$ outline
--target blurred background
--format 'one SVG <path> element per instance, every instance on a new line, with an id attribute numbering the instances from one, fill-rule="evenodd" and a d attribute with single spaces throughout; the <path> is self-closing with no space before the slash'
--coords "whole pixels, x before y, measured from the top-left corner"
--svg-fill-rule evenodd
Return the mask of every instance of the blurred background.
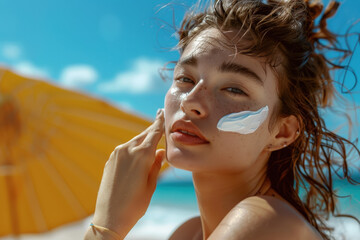
<path id="1" fill-rule="evenodd" d="M 73 180 L 68 177 L 61 191 L 64 195 L 78 191 L 71 188 L 79 182 L 95 181 L 90 195 L 77 196 L 61 201 L 54 192 L 53 198 L 48 198 L 43 202 L 52 202 L 53 213 L 43 219 L 60 218 L 60 212 L 56 214 L 56 208 L 69 202 L 82 205 L 85 210 L 63 220 L 63 224 L 47 223 L 41 220 L 37 220 L 45 233 L 40 234 L 28 233 L 17 237 L 9 235 L 6 230 L 14 229 L 10 223 L 18 219 L 7 215 L 21 214 L 22 209 L 31 216 L 32 207 L 16 207 L 16 212 L 8 210 L 15 205 L 9 199 L 21 199 L 20 194 L 11 190 L 19 180 L 4 180 L 11 185 L 0 184 L 0 195 L 12 194 L 8 200 L 0 198 L 0 202 L 5 210 L 0 212 L 0 239 L 39 239 L 82 239 L 91 219 L 92 200 L 84 207 L 87 198 L 95 198 L 98 184 L 95 180 L 101 177 L 102 167 L 111 151 L 118 141 L 124 141 L 145 128 L 154 117 L 158 108 L 162 108 L 165 94 L 171 83 L 171 72 L 165 72 L 170 80 L 165 81 L 161 78 L 159 72 L 167 62 L 178 60 L 179 54 L 171 49 L 177 44 L 174 27 L 178 26 L 186 9 L 197 1 L 193 0 L 174 1 L 170 6 L 166 0 L 148 1 L 89 0 L 85 1 L 75 0 L 52 1 L 44 0 L 0 0 L 0 82 L 5 90 L 15 92 L 12 96 L 20 96 L 27 108 L 41 109 L 41 113 L 19 114 L 21 122 L 27 116 L 33 114 L 35 118 L 28 118 L 33 130 L 40 131 L 35 125 L 44 125 L 40 122 L 45 112 L 55 117 L 56 127 L 40 130 L 56 137 L 56 130 L 63 132 L 67 129 L 77 133 L 74 139 L 80 139 L 80 129 L 91 133 L 86 133 L 83 138 L 96 139 L 105 128 L 108 137 L 98 142 L 88 140 L 88 146 L 98 146 L 102 142 L 110 142 L 99 151 L 94 147 L 94 154 L 88 154 L 87 162 L 76 162 L 74 167 L 56 165 L 57 159 L 52 159 L 55 169 L 45 164 L 34 165 L 32 169 L 45 168 L 43 172 L 53 169 L 48 175 L 64 172 L 70 177 L 72 171 L 64 169 L 86 169 L 88 165 L 96 166 L 95 172 L 83 178 L 92 180 L 84 180 L 74 173 Z M 168 168 L 163 173 L 147 214 L 140 221 L 126 239 L 164 239 L 183 221 L 198 214 L 195 195 L 191 180 L 191 175 L 187 172 Z M 359 112 L 353 110 L 360 105 L 360 87 L 351 71 L 337 73 L 339 93 L 346 89 L 352 89 L 351 94 L 342 93 L 343 97 L 351 101 L 352 105 L 346 105 L 342 102 L 334 102 L 337 109 L 342 110 L 341 114 L 335 111 L 324 111 L 325 119 L 329 127 L 353 141 L 359 136 Z M 330 29 L 338 33 L 345 33 L 353 22 L 359 19 L 360 2 L 356 0 L 343 0 L 338 13 L 329 22 Z M 348 194 L 353 197 L 341 200 L 341 209 L 360 217 L 360 189 L 344 183 L 336 183 L 342 194 Z M 330 219 L 331 224 L 336 225 L 338 235 L 345 234 L 346 239 L 353 239 L 360 234 L 359 226 L 355 221 Z M 349 39 L 349 49 L 355 49 L 353 57 L 344 62 L 360 76 L 360 47 L 355 48 L 359 42 L 359 35 L 353 34 Z M 1 159 L 0 173 L 4 176 L 8 176 L 11 163 Z M 344 112 L 348 113 L 353 122 L 353 128 L 349 129 Z M 53 152 L 71 148 L 72 143 L 55 148 Z M 58 140 L 49 140 L 46 149 L 51 149 Z M 47 97 L 37 94 L 39 88 L 48 91 Z M 350 32 L 360 32 L 359 23 L 352 28 Z M 130 129 L 124 129 L 116 122 L 131 125 Z M 1 149 L 1 157 L 6 158 L 6 149 Z M 17 80 L 6 85 L 5 78 Z M 103 160 L 90 161 L 91 155 Z M 353 159 L 355 166 L 359 167 L 359 159 Z M 79 183 L 79 189 L 91 188 Z M 40 83 L 30 81 L 26 79 L 38 79 Z M 50 181 L 39 177 L 38 182 Z M 15 146 L 10 152 L 19 152 Z M 10 104 L 8 109 L 18 109 Z M 36 139 L 29 136 L 33 144 Z M 18 75 L 13 75 L 5 69 L 9 70 Z M 71 109 L 70 114 L 63 109 Z M 4 132 L 10 128 L 0 128 Z M 96 118 L 98 122 L 89 122 Z M 38 152 L 42 149 L 27 152 Z M 17 226 L 18 232 L 22 228 Z"/>

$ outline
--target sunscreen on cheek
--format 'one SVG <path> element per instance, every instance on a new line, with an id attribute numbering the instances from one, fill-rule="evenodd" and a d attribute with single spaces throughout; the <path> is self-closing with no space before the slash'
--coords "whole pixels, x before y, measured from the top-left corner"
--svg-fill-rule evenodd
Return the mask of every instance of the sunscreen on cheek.
<path id="1" fill-rule="evenodd" d="M 236 113 L 233 113 L 226 115 L 220 119 L 217 125 L 217 128 L 222 131 L 239 133 L 240 134 L 249 134 L 255 132 L 258 128 L 266 119 L 267 118 L 269 109 L 268 106 L 266 106 L 256 111 L 244 111 Z"/>
<path id="2" fill-rule="evenodd" d="M 184 93 L 185 92 L 181 92 L 176 88 L 171 88 L 170 90 L 170 94 L 176 97 L 180 100 L 181 100 L 185 99 L 188 94 L 188 92 Z"/>

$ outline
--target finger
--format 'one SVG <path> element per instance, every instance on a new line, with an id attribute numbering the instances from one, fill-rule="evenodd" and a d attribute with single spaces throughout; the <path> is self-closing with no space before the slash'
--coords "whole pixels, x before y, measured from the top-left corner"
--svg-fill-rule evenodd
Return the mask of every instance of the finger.
<path id="1" fill-rule="evenodd" d="M 158 122 L 160 116 L 163 115 L 163 110 L 159 108 L 155 121 L 141 133 L 132 139 L 131 142 L 133 142 L 132 146 L 137 146 L 141 144 L 150 132 L 156 128 L 156 126 L 155 126 Z"/>
<path id="2" fill-rule="evenodd" d="M 140 147 L 144 147 L 149 148 L 149 151 L 151 151 L 155 152 L 157 145 L 157 144 L 160 140 L 164 132 L 164 113 L 162 109 L 161 109 L 158 114 L 149 132 L 146 136 L 142 143 L 138 146 Z"/>
<path id="3" fill-rule="evenodd" d="M 141 144 L 141 143 L 145 138 L 147 134 L 151 131 L 152 125 L 155 123 L 153 123 L 149 126 L 139 134 L 132 139 L 131 141 L 133 141 L 137 143 L 137 145 L 140 144 Z"/>
<path id="4" fill-rule="evenodd" d="M 159 173 L 163 162 L 166 158 L 166 151 L 163 149 L 159 149 L 156 151 L 155 160 L 150 170 L 148 178 L 148 185 L 152 192 L 155 190 L 156 185 Z"/>

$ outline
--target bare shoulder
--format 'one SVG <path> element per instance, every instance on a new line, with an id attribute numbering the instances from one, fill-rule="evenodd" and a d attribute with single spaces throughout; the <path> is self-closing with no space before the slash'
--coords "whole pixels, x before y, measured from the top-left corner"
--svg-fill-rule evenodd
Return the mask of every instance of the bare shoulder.
<path id="1" fill-rule="evenodd" d="M 193 239 L 197 237 L 197 235 L 202 235 L 201 228 L 201 221 L 200 217 L 195 217 L 188 220 L 178 227 L 170 237 L 169 240 L 176 240 Z"/>
<path id="2" fill-rule="evenodd" d="M 275 239 L 282 240 L 280 239 L 317 240 L 322 238 L 313 227 L 290 205 L 285 201 L 269 196 L 254 196 L 243 200 L 232 209 L 221 222 L 212 234 L 209 239 L 249 240 L 252 239 L 260 240 Z"/>

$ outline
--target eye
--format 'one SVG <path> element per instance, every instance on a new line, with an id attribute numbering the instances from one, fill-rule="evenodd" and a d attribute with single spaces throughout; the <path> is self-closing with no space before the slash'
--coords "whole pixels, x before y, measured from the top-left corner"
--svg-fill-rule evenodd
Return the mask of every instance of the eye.
<path id="1" fill-rule="evenodd" d="M 177 78 L 175 81 L 182 83 L 189 83 L 193 84 L 195 82 L 189 78 L 185 77 L 179 77 L 181 78 Z"/>
<path id="2" fill-rule="evenodd" d="M 232 87 L 229 87 L 224 89 L 232 94 L 239 95 L 246 95 L 247 97 L 247 94 L 243 91 L 241 89 Z"/>

